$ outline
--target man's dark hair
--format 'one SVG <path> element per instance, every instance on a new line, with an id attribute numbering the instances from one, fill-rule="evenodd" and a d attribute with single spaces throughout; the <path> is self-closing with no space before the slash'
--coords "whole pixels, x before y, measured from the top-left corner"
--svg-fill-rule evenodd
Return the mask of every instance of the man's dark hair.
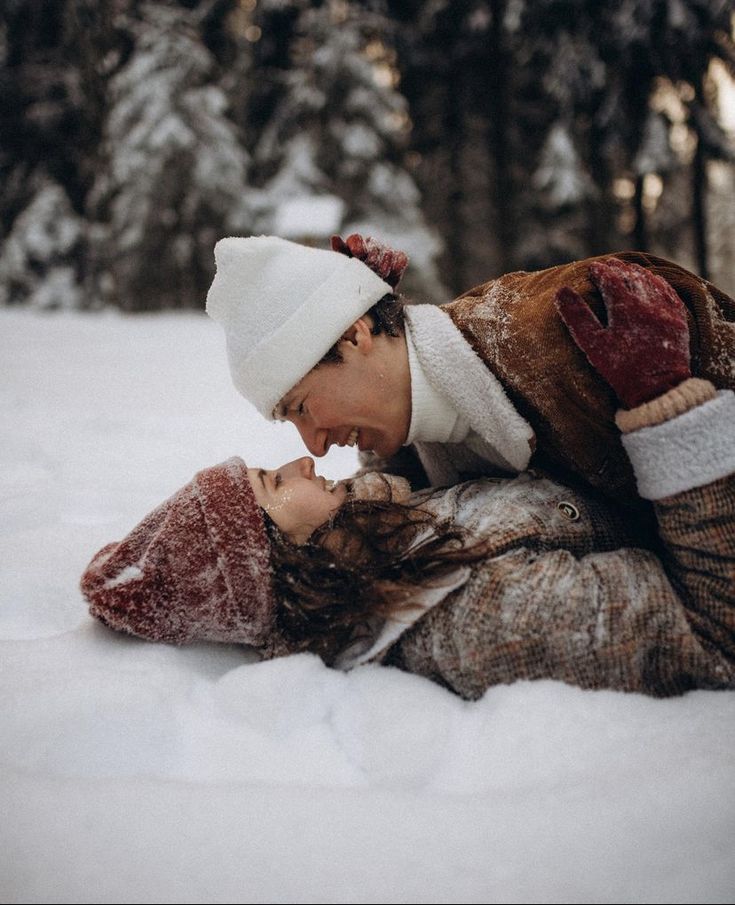
<path id="1" fill-rule="evenodd" d="M 372 318 L 373 325 L 370 334 L 375 335 L 385 332 L 388 336 L 395 337 L 402 335 L 404 331 L 404 302 L 396 295 L 392 293 L 387 293 L 365 313 Z M 341 339 L 330 348 L 316 365 L 343 361 L 338 347 Z"/>

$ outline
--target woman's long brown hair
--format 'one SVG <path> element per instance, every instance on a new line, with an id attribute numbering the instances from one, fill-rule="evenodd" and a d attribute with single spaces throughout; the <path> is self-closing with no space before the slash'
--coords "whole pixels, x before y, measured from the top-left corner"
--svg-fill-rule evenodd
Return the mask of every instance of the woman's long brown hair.
<path id="1" fill-rule="evenodd" d="M 466 532 L 451 523 L 439 520 L 423 508 L 391 502 L 348 500 L 338 511 L 330 523 L 316 530 L 306 545 L 295 545 L 284 536 L 270 519 L 265 518 L 270 540 L 275 593 L 278 600 L 277 628 L 292 651 L 308 650 L 318 654 L 329 665 L 348 644 L 370 635 L 376 619 L 398 613 L 415 597 L 417 589 L 441 585 L 443 579 L 459 566 L 476 561 L 483 556 L 484 545 L 471 542 Z"/>

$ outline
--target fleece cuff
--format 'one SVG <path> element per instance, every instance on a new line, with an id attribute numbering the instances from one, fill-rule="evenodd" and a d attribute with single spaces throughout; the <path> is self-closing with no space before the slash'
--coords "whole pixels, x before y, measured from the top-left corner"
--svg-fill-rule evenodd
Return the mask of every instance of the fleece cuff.
<path id="1" fill-rule="evenodd" d="M 712 399 L 660 424 L 643 428 L 622 436 L 622 441 L 634 469 L 640 496 L 650 500 L 657 500 L 674 494 L 705 485 L 735 472 L 735 395 L 731 390 L 721 391 Z"/>

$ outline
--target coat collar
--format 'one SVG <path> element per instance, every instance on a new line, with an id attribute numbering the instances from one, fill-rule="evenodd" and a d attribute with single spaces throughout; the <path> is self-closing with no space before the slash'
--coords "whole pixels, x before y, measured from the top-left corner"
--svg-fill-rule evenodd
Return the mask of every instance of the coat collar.
<path id="1" fill-rule="evenodd" d="M 405 317 L 422 367 L 428 379 L 469 422 L 472 430 L 491 447 L 516 471 L 523 471 L 528 465 L 531 456 L 534 433 L 529 423 L 517 412 L 499 381 L 473 349 L 446 312 L 434 305 L 412 305 L 405 308 Z"/>

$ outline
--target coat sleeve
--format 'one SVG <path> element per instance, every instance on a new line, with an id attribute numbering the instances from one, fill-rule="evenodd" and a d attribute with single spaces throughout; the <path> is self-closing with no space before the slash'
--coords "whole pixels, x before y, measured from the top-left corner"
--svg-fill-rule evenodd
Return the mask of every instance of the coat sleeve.
<path id="1" fill-rule="evenodd" d="M 735 394 L 731 391 L 715 392 L 713 386 L 704 381 L 691 380 L 652 403 L 618 417 L 618 424 L 632 428 L 623 437 L 623 443 L 634 467 L 640 495 L 653 501 L 662 545 L 661 555 L 672 582 L 686 605 L 688 618 L 698 635 L 709 648 L 723 651 L 735 662 Z M 707 398 L 703 403 L 688 407 L 687 395 L 703 393 Z M 667 418 L 666 409 L 676 412 L 678 406 L 684 411 Z M 641 428 L 635 423 L 641 419 L 645 423 Z"/>
<path id="2" fill-rule="evenodd" d="M 666 696 L 697 688 L 734 688 L 735 684 L 735 445 L 726 423 L 735 424 L 735 397 L 729 392 L 663 425 L 640 432 L 627 446 L 644 490 L 658 462 L 658 491 L 647 491 L 654 499 L 661 544 L 661 559 L 649 551 L 631 548 L 576 556 L 570 550 L 517 548 L 476 565 L 472 579 L 399 639 L 384 662 L 427 676 L 471 700 L 480 697 L 491 685 L 525 679 L 557 679 L 586 688 L 606 688 Z M 708 450 L 689 450 L 692 438 L 687 432 L 715 439 Z M 674 456 L 678 469 L 662 460 L 663 450 Z M 672 447 L 672 437 L 678 432 L 681 443 Z"/>
<path id="3" fill-rule="evenodd" d="M 402 636 L 383 662 L 438 681 L 466 699 L 477 699 L 492 685 L 522 680 L 555 679 L 586 688 L 632 691 L 659 696 L 678 694 L 692 688 L 735 687 L 735 668 L 726 653 L 706 642 L 689 619 L 689 602 L 675 591 L 659 560 L 649 551 L 629 548 L 577 557 L 568 549 L 539 552 L 521 547 L 480 565 L 464 588 L 456 592 Z"/>
<path id="4" fill-rule="evenodd" d="M 735 665 L 735 477 L 730 475 L 703 487 L 680 493 L 655 502 L 660 535 L 664 543 L 662 555 L 667 572 L 686 607 L 687 617 L 696 635 L 708 649 L 723 652 L 730 662 Z"/>

